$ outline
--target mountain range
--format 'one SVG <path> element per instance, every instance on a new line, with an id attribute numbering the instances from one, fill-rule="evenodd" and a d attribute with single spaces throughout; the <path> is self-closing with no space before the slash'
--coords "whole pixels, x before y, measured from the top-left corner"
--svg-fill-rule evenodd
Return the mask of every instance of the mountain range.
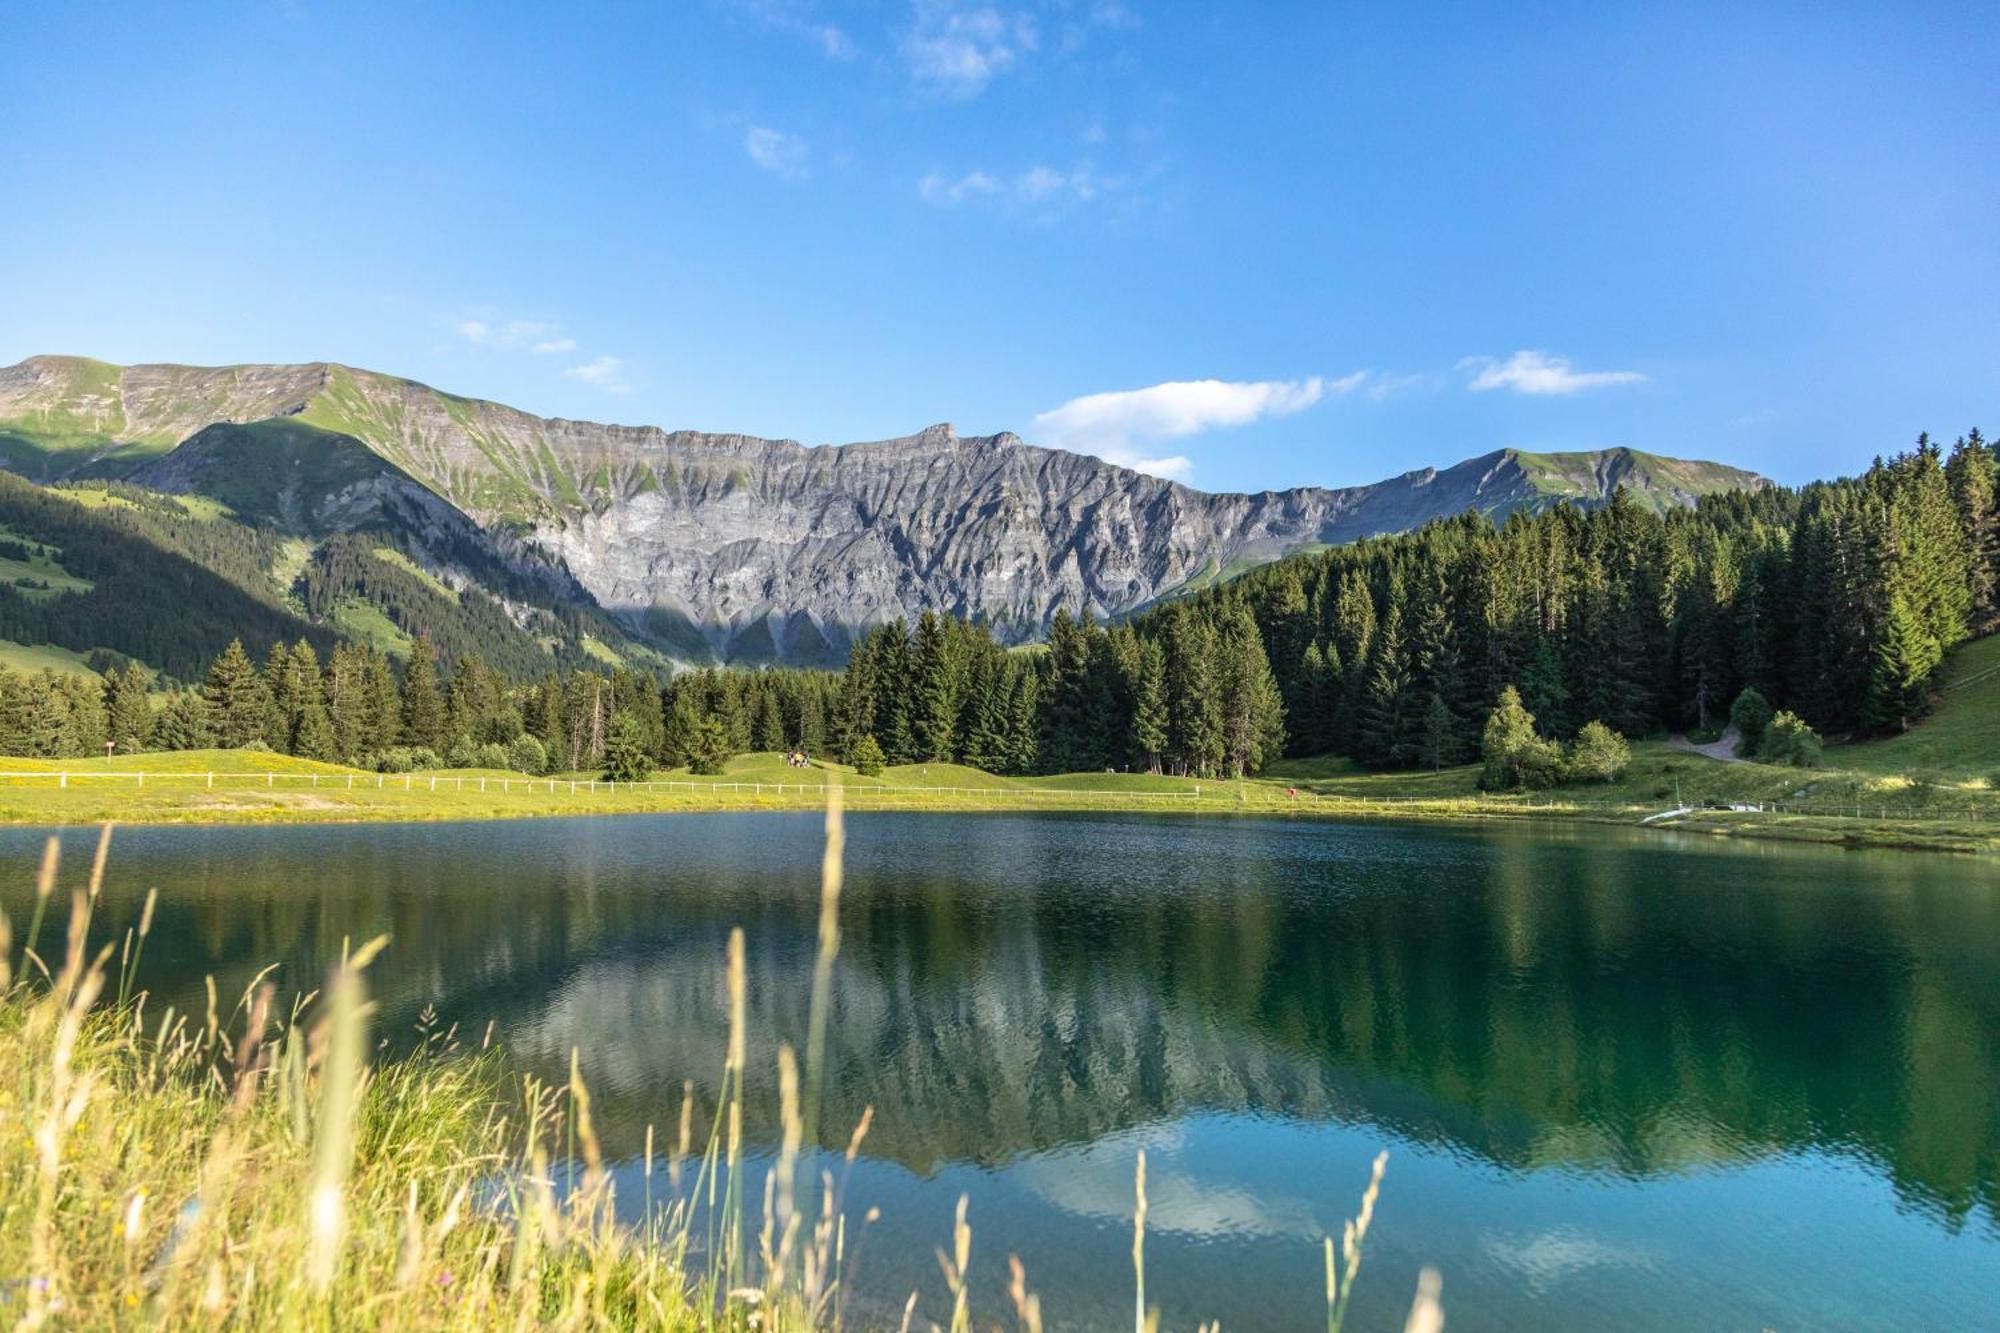
<path id="1" fill-rule="evenodd" d="M 1008 643 L 1034 640 L 1060 606 L 1115 618 L 1287 554 L 1400 530 L 1472 509 L 1497 517 L 1565 502 L 1600 504 L 1619 488 L 1656 510 L 1767 481 L 1745 470 L 1624 450 L 1540 454 L 1508 449 L 1358 487 L 1215 494 L 1004 434 L 963 437 L 946 424 L 887 441 L 810 447 L 792 441 L 545 418 L 400 378 L 335 364 L 121 367 L 77 357 L 38 356 L 0 370 L 0 468 L 83 504 L 163 514 L 147 497 L 173 497 L 171 520 L 127 523 L 177 533 L 178 551 L 199 563 L 210 538 L 190 524 L 233 524 L 255 532 L 234 542 L 233 585 L 307 622 L 395 647 L 442 616 L 480 624 L 456 636 L 490 654 L 500 639 L 518 669 L 561 657 L 837 664 L 866 627 L 930 609 L 987 620 Z M 62 554 L 0 507 L 0 521 L 58 567 Z M 243 565 L 267 545 L 262 587 Z"/>

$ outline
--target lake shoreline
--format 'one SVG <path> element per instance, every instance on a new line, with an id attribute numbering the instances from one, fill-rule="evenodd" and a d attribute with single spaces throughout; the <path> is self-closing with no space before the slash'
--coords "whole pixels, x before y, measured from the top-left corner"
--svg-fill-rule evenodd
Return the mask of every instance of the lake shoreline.
<path id="1" fill-rule="evenodd" d="M 1137 794 L 1073 795 L 1056 790 L 996 788 L 975 794 L 940 796 L 913 788 L 906 797 L 881 786 L 845 787 L 845 806 L 854 813 L 1085 813 L 1283 818 L 1328 822 L 1477 826 L 1511 821 L 1649 829 L 1722 838 L 1801 843 L 1850 849 L 1938 852 L 1977 856 L 2000 853 L 2000 836 L 1961 823 L 1703 809 L 1643 827 L 1640 806 L 1616 811 L 1553 799 L 1532 803 L 1486 798 L 1385 800 L 1300 791 L 1299 797 L 1160 799 Z M 563 804 L 531 799 L 537 792 L 434 793 L 421 787 L 296 790 L 238 788 L 173 792 L 91 792 L 88 787 L 26 793 L 0 804 L 0 826 L 92 826 L 108 822 L 139 826 L 286 826 L 464 822 L 629 815 L 808 812 L 825 808 L 823 789 L 807 783 L 802 791 L 761 790 L 795 784 L 741 783 L 742 792 L 622 791 L 599 781 L 592 790 L 553 793 Z M 509 784 L 524 788 L 544 782 L 516 777 Z"/>

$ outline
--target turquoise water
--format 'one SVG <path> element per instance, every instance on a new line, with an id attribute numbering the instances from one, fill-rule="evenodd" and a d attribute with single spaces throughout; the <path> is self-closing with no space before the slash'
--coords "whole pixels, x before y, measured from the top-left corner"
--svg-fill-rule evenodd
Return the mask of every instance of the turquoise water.
<path id="1" fill-rule="evenodd" d="M 852 817 L 823 1125 L 837 1148 L 869 1104 L 876 1123 L 846 1197 L 850 1214 L 880 1206 L 857 1265 L 856 1314 L 949 1309 L 934 1257 L 960 1193 L 970 1196 L 979 1307 L 1001 1318 L 1007 1254 L 1020 1254 L 1054 1327 L 1129 1327 L 1131 1174 L 1137 1151 L 1149 1154 L 1149 1289 L 1174 1326 L 1298 1327 L 1320 1319 L 1320 1237 L 1338 1233 L 1382 1148 L 1390 1163 L 1350 1328 L 1399 1327 L 1420 1265 L 1442 1269 L 1451 1329 L 2000 1328 L 2000 869 L 1988 861 L 1717 842 L 1614 830 L 1490 829 L 1145 817 L 869 814 Z M 291 987 L 316 985 L 344 938 L 395 937 L 373 974 L 386 1035 L 409 1035 L 427 1007 L 475 1038 L 488 1024 L 515 1064 L 559 1081 L 579 1046 L 602 1130 L 635 1199 L 646 1124 L 670 1139 L 685 1079 L 712 1102 L 725 1039 L 723 942 L 738 923 L 750 942 L 752 1140 L 772 1142 L 778 1041 L 803 1044 L 817 909 L 818 819 L 762 814 L 379 826 L 120 829 L 106 904 L 111 920 L 133 919 L 149 885 L 163 894 L 144 969 L 156 1000 L 201 1008 L 205 973 L 232 995 L 268 962 Z M 17 868 L 4 902 L 19 921 L 39 832 L 7 830 L 0 848 Z M 93 831 L 64 834 L 71 866 L 86 861 Z"/>

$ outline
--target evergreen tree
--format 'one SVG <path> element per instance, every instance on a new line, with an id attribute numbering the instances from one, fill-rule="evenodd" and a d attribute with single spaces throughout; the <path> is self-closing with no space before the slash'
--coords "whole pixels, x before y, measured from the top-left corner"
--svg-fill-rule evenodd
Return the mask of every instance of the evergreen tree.
<path id="1" fill-rule="evenodd" d="M 870 777 L 879 776 L 884 768 L 884 757 L 880 746 L 872 734 L 864 732 L 854 746 L 848 757 L 859 775 Z"/>
<path id="2" fill-rule="evenodd" d="M 954 755 L 954 734 L 959 711 L 959 684 L 945 620 L 927 609 L 918 620 L 911 679 L 913 693 L 910 706 L 917 757 L 927 762 L 949 762 Z"/>
<path id="3" fill-rule="evenodd" d="M 204 681 L 203 692 L 215 744 L 226 749 L 239 748 L 264 739 L 269 723 L 270 696 L 239 640 L 233 640 L 211 666 Z"/>
<path id="4" fill-rule="evenodd" d="M 1132 762 L 1157 775 L 1161 770 L 1162 756 L 1169 742 L 1166 659 L 1163 645 L 1156 641 L 1143 644 L 1134 706 Z"/>
<path id="5" fill-rule="evenodd" d="M 160 749 L 168 751 L 185 751 L 206 748 L 212 743 L 208 708 L 201 693 L 190 689 L 176 694 L 159 716 L 153 735 L 153 743 Z"/>
<path id="6" fill-rule="evenodd" d="M 1454 761 L 1457 748 L 1457 722 L 1440 694 L 1433 690 L 1423 718 L 1422 743 L 1422 759 L 1435 773 Z"/>
<path id="7" fill-rule="evenodd" d="M 412 641 L 403 683 L 401 709 L 401 738 L 403 745 L 436 747 L 443 740 L 444 704 L 440 694 L 435 652 L 427 638 L 420 635 Z"/>
<path id="8" fill-rule="evenodd" d="M 644 725 L 631 713 L 620 711 L 612 718 L 606 733 L 605 748 L 605 779 L 617 782 L 635 782 L 647 779 L 652 772 L 652 756 L 646 749 Z"/>
<path id="9" fill-rule="evenodd" d="M 729 743 L 727 728 L 718 717 L 711 715 L 702 718 L 695 728 L 690 754 L 690 771 L 699 776 L 720 776 L 725 772 L 728 761 L 734 753 Z"/>
<path id="10" fill-rule="evenodd" d="M 145 672 L 135 663 L 127 663 L 122 671 L 106 671 L 103 686 L 108 738 L 114 742 L 118 753 L 134 753 L 147 748 L 154 722 Z"/>

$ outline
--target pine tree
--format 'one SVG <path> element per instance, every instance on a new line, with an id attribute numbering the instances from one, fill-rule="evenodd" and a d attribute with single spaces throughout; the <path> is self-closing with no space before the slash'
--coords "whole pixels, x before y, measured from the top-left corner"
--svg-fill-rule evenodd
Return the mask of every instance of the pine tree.
<path id="1" fill-rule="evenodd" d="M 333 736 L 333 747 L 336 757 L 350 761 L 356 760 L 371 747 L 371 700 L 367 683 L 365 650 L 358 645 L 343 644 L 336 647 L 325 672 L 322 686 Z"/>
<path id="2" fill-rule="evenodd" d="M 1422 759 L 1436 773 L 1448 764 L 1455 761 L 1457 745 L 1457 721 L 1439 693 L 1433 690 L 1423 718 L 1422 743 Z"/>
<path id="3" fill-rule="evenodd" d="M 278 641 L 271 644 L 262 672 L 262 679 L 266 694 L 266 717 L 262 739 L 272 750 L 282 753 L 290 753 L 291 732 L 295 716 L 294 689 L 290 650 L 284 642 Z"/>
<path id="4" fill-rule="evenodd" d="M 884 757 L 880 746 L 872 734 L 864 732 L 855 744 L 848 757 L 859 775 L 870 777 L 879 776 L 884 769 Z"/>
<path id="5" fill-rule="evenodd" d="M 1946 469 L 1960 523 L 1967 539 L 1972 632 L 1983 635 L 2000 629 L 2000 462 L 1996 462 L 1995 454 L 1975 428 L 1955 446 Z"/>
<path id="6" fill-rule="evenodd" d="M 315 691 L 302 693 L 297 707 L 296 720 L 291 740 L 291 753 L 300 757 L 330 762 L 340 757 L 335 735 L 323 698 Z"/>
<path id="7" fill-rule="evenodd" d="M 106 671 L 104 678 L 104 705 L 108 738 L 114 742 L 118 753 L 134 753 L 146 749 L 154 721 L 145 672 L 135 663 L 128 663 L 122 671 Z"/>
<path id="8" fill-rule="evenodd" d="M 1006 771 L 1019 775 L 1031 774 L 1039 771 L 1040 760 L 1039 747 L 1040 730 L 1038 676 L 1033 669 L 1015 669 L 1009 695 L 1008 741 L 1007 749 L 1009 762 Z"/>
<path id="9" fill-rule="evenodd" d="M 1376 639 L 1363 702 L 1359 745 L 1361 757 L 1372 764 L 1403 767 L 1418 759 L 1418 710 L 1402 632 L 1401 605 L 1391 602 Z"/>
<path id="10" fill-rule="evenodd" d="M 910 679 L 913 689 L 911 712 L 917 757 L 927 762 L 949 762 L 953 756 L 954 732 L 959 710 L 959 695 L 956 667 L 947 634 L 946 621 L 928 609 L 919 617 Z"/>
<path id="11" fill-rule="evenodd" d="M 752 750 L 768 752 L 784 751 L 788 748 L 781 711 L 774 690 L 767 688 L 758 692 L 752 729 Z"/>
<path id="12" fill-rule="evenodd" d="M 617 782 L 634 782 L 646 780 L 652 772 L 652 757 L 646 748 L 644 727 L 640 720 L 628 712 L 620 711 L 612 718 L 606 733 L 605 748 L 605 779 Z"/>
<path id="13" fill-rule="evenodd" d="M 401 714 L 401 738 L 403 745 L 436 747 L 443 738 L 444 706 L 439 690 L 435 653 L 427 637 L 420 635 L 412 643 L 403 683 Z"/>
<path id="14" fill-rule="evenodd" d="M 1166 695 L 1167 683 L 1165 651 L 1160 642 L 1152 641 L 1143 645 L 1133 711 L 1133 761 L 1150 773 L 1160 773 L 1163 753 L 1169 742 L 1169 720 Z"/>
<path id="15" fill-rule="evenodd" d="M 208 708 L 214 743 L 227 750 L 263 741 L 269 724 L 270 697 L 254 666 L 245 653 L 240 640 L 232 640 L 227 649 L 210 667 L 203 686 L 203 697 Z"/>
<path id="16" fill-rule="evenodd" d="M 200 692 L 188 690 L 177 693 L 160 715 L 154 729 L 153 742 L 160 750 L 183 751 L 207 748 L 212 742 L 208 707 Z"/>
<path id="17" fill-rule="evenodd" d="M 727 728 L 718 717 L 710 715 L 702 718 L 695 729 L 690 756 L 690 769 L 693 774 L 704 776 L 719 776 L 725 772 L 728 761 L 734 752 L 729 743 Z"/>
<path id="18" fill-rule="evenodd" d="M 400 689 L 386 656 L 369 650 L 363 662 L 363 682 L 366 701 L 363 709 L 367 730 L 360 752 L 387 750 L 399 744 L 402 730 Z"/>

